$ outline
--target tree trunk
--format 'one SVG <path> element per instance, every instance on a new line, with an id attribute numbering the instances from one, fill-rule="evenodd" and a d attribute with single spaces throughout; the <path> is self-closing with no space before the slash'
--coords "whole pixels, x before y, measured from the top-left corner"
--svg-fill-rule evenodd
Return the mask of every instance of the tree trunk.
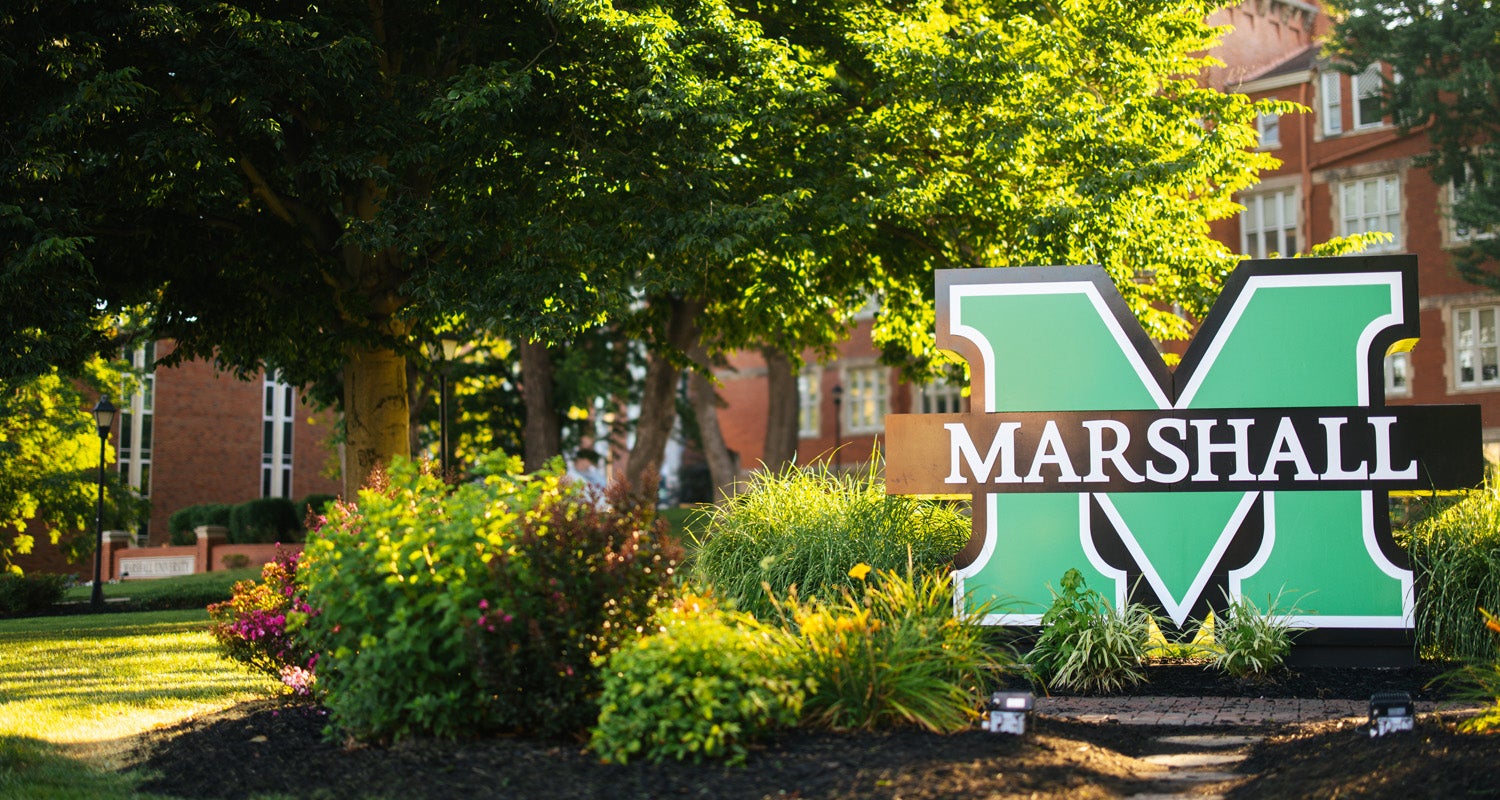
<path id="1" fill-rule="evenodd" d="M 800 423 L 800 401 L 797 375 L 793 372 L 791 359 L 781 351 L 768 347 L 761 350 L 767 366 L 768 406 L 763 458 L 764 468 L 773 473 L 779 472 L 795 460 L 798 443 Z"/>
<path id="2" fill-rule="evenodd" d="M 665 330 L 656 332 L 657 345 L 652 349 L 645 378 L 635 442 L 626 465 L 626 479 L 632 489 L 638 490 L 645 486 L 645 477 L 658 474 L 676 415 L 676 388 L 681 369 L 664 352 L 686 353 L 698 340 L 696 317 L 703 307 L 703 302 L 657 298 L 652 304 L 663 303 L 670 305 Z"/>
<path id="3" fill-rule="evenodd" d="M 410 420 L 408 410 L 407 379 L 405 359 L 390 349 L 351 344 L 346 346 L 343 382 L 346 435 L 346 453 L 344 477 L 344 497 L 352 500 L 375 468 L 386 466 L 395 455 L 409 455 L 409 436 Z"/>
<path id="4" fill-rule="evenodd" d="M 703 451 L 709 467 L 712 482 L 716 488 L 714 498 L 715 502 L 735 494 L 736 470 L 734 460 L 729 451 L 719 423 L 718 411 L 720 403 L 713 383 L 706 371 L 712 368 L 705 364 L 702 371 L 694 371 L 689 378 L 688 397 L 698 422 Z M 708 361 L 704 357 L 699 363 Z M 703 353 L 700 346 L 698 355 Z"/>
<path id="5" fill-rule="evenodd" d="M 561 421 L 554 404 L 555 367 L 546 343 L 540 342 L 523 342 L 520 346 L 522 392 L 526 415 L 524 431 L 524 465 L 527 472 L 543 468 L 551 459 L 561 455 Z"/>

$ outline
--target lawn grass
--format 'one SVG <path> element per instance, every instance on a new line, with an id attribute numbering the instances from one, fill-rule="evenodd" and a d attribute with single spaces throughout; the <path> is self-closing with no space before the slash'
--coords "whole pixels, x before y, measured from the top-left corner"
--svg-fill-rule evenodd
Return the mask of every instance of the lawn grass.
<path id="1" fill-rule="evenodd" d="M 107 584 L 102 588 L 105 599 L 130 598 L 132 607 L 147 610 L 159 610 L 166 607 L 204 607 L 208 604 L 229 599 L 234 582 L 249 579 L 258 579 L 260 572 L 259 566 L 241 569 L 211 572 L 171 578 L 131 580 Z M 62 598 L 64 602 L 88 602 L 91 598 L 92 586 L 71 587 Z"/>
<path id="2" fill-rule="evenodd" d="M 0 798 L 109 798 L 134 796 L 132 777 L 114 773 L 133 738 L 146 730 L 273 693 L 274 683 L 218 656 L 203 610 L 35 618 L 0 621 Z"/>

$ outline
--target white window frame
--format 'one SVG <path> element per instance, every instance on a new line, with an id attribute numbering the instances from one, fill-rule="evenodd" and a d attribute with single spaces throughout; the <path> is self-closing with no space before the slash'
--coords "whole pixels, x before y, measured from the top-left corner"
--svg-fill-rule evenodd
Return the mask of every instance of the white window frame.
<path id="1" fill-rule="evenodd" d="M 917 413 L 962 413 L 964 409 L 962 386 L 943 379 L 939 378 L 925 384 L 912 386 L 913 411 Z"/>
<path id="2" fill-rule="evenodd" d="M 1401 229 L 1403 194 L 1400 176 L 1396 174 L 1382 174 L 1343 181 L 1339 185 L 1340 236 L 1347 236 L 1368 232 L 1384 231 L 1392 234 L 1392 241 L 1372 246 L 1369 251 L 1376 252 L 1398 251 L 1402 248 L 1402 233 Z M 1373 210 L 1367 207 L 1368 189 L 1372 188 L 1379 207 Z"/>
<path id="3" fill-rule="evenodd" d="M 1325 136 L 1337 135 L 1343 132 L 1342 119 L 1342 73 L 1329 69 L 1320 73 L 1320 114 L 1322 131 Z"/>
<path id="4" fill-rule="evenodd" d="M 125 483 L 142 496 L 149 497 L 151 486 L 152 443 L 154 435 L 155 342 L 148 342 L 126 355 L 133 369 L 139 371 L 138 390 L 126 394 L 119 422 L 120 430 L 117 464 Z"/>
<path id="5" fill-rule="evenodd" d="M 1453 209 L 1469 190 L 1469 181 L 1466 169 L 1464 176 L 1455 178 L 1447 187 L 1447 200 L 1444 211 L 1448 230 L 1448 241 L 1453 244 L 1469 244 L 1476 241 L 1491 239 L 1497 235 L 1493 228 L 1484 229 L 1477 232 L 1461 227 L 1453 215 Z"/>
<path id="6" fill-rule="evenodd" d="M 797 375 L 799 398 L 799 438 L 815 438 L 821 433 L 821 389 L 822 367 L 814 365 L 807 365 Z"/>
<path id="7" fill-rule="evenodd" d="M 1279 136 L 1279 121 L 1280 115 L 1272 113 L 1262 113 L 1257 116 L 1257 128 L 1259 147 L 1263 149 L 1279 147 L 1281 143 Z"/>
<path id="8" fill-rule="evenodd" d="M 1374 63 L 1356 75 L 1351 76 L 1350 81 L 1353 95 L 1352 108 L 1354 130 L 1362 130 L 1384 126 L 1384 117 L 1379 111 L 1379 98 L 1383 90 L 1382 71 L 1379 63 Z M 1373 119 L 1364 119 L 1364 101 L 1375 98 L 1376 108 Z"/>
<path id="9" fill-rule="evenodd" d="M 841 380 L 844 391 L 842 397 L 841 411 L 844 431 L 850 434 L 881 433 L 884 429 L 885 416 L 889 411 L 889 370 L 885 367 L 877 365 L 845 366 Z"/>
<path id="10" fill-rule="evenodd" d="M 1300 190 L 1294 187 L 1277 190 L 1261 191 L 1244 195 L 1239 200 L 1245 208 L 1240 217 L 1241 253 L 1253 258 L 1267 258 L 1273 251 L 1287 257 L 1299 252 L 1300 244 L 1301 207 Z"/>
<path id="11" fill-rule="evenodd" d="M 1384 375 L 1384 389 L 1386 397 L 1411 397 L 1413 377 L 1412 362 L 1409 352 L 1397 352 L 1388 354 L 1385 358 L 1383 367 Z"/>
<path id="12" fill-rule="evenodd" d="M 279 375 L 266 374 L 263 384 L 263 442 L 261 468 L 261 497 L 292 497 L 293 445 L 295 424 L 296 389 L 281 380 Z"/>
<path id="13" fill-rule="evenodd" d="M 1456 388 L 1473 389 L 1500 386 L 1500 344 L 1497 340 L 1496 331 L 1497 322 L 1500 318 L 1500 306 L 1488 305 L 1452 309 L 1453 382 Z M 1488 326 L 1488 342 L 1484 329 Z M 1490 374 L 1485 376 L 1487 366 Z M 1464 376 L 1467 368 L 1470 375 Z"/>

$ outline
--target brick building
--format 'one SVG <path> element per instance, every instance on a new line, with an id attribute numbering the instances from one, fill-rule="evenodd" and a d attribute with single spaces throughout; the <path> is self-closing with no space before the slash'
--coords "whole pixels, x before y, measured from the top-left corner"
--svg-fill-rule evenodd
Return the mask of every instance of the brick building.
<path id="1" fill-rule="evenodd" d="M 118 468 L 129 484 L 150 498 L 152 507 L 149 522 L 136 533 L 142 545 L 160 545 L 169 541 L 168 516 L 182 507 L 203 503 L 238 503 L 261 497 L 277 496 L 297 499 L 313 493 L 341 493 L 339 451 L 329 440 L 334 431 L 335 414 L 315 411 L 300 402 L 296 389 L 261 374 L 246 382 L 216 371 L 210 363 L 197 361 L 145 371 L 139 392 L 111 398 L 121 411 L 110 435 Z M 37 553 L 16 559 L 23 569 L 56 572 L 72 571 L 45 542 L 45 536 L 38 536 Z M 138 368 L 170 353 L 171 342 L 148 343 L 130 355 Z"/>
<path id="2" fill-rule="evenodd" d="M 1422 340 L 1413 351 L 1387 358 L 1387 398 L 1393 402 L 1478 404 L 1482 407 L 1487 456 L 1500 461 L 1500 297 L 1459 278 L 1450 253 L 1474 232 L 1455 229 L 1445 213 L 1454 188 L 1437 186 L 1412 160 L 1430 147 L 1422 132 L 1402 136 L 1378 111 L 1379 80 L 1372 72 L 1349 77 L 1320 58 L 1320 41 L 1331 25 L 1319 6 L 1294 0 L 1248 0 L 1210 16 L 1210 23 L 1233 27 L 1214 54 L 1224 65 L 1209 69 L 1202 78 L 1209 85 L 1253 97 L 1293 100 L 1310 109 L 1307 113 L 1259 119 L 1262 146 L 1283 161 L 1279 168 L 1262 174 L 1261 183 L 1237 198 L 1247 210 L 1214 226 L 1214 236 L 1245 256 L 1292 255 L 1333 237 L 1369 231 L 1389 231 L 1395 240 L 1374 252 L 1408 252 L 1418 255 Z M 802 420 L 799 461 L 807 462 L 843 442 L 841 464 L 865 461 L 882 436 L 884 413 L 963 411 L 956 386 L 916 387 L 900 383 L 894 374 L 876 363 L 867 321 L 862 321 L 833 362 L 809 365 L 800 376 Z M 726 407 L 720 425 L 743 470 L 755 467 L 763 450 L 767 403 L 763 361 L 754 353 L 738 354 L 720 374 Z M 842 390 L 842 402 L 836 407 L 833 393 Z"/>

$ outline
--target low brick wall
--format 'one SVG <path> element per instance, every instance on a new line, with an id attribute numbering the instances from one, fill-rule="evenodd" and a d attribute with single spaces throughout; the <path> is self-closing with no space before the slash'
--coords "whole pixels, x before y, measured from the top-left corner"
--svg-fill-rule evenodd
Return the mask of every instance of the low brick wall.
<path id="1" fill-rule="evenodd" d="M 104 553 L 109 565 L 109 579 L 133 580 L 161 578 L 247 567 L 257 567 L 274 560 L 278 552 L 300 552 L 302 544 L 227 544 L 227 529 L 217 526 L 205 526 L 197 529 L 197 544 L 192 546 L 135 547 L 133 536 L 123 532 L 109 532 L 105 534 Z"/>

